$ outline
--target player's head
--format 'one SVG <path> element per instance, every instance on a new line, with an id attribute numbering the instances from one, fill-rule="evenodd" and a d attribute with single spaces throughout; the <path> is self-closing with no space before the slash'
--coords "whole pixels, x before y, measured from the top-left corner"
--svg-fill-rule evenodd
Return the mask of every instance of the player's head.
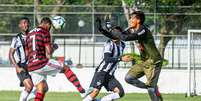
<path id="1" fill-rule="evenodd" d="M 49 31 L 51 28 L 52 22 L 50 18 L 48 17 L 43 17 L 39 25 L 39 27 L 41 27 Z"/>
<path id="2" fill-rule="evenodd" d="M 142 25 L 144 23 L 145 19 L 145 14 L 141 11 L 136 11 L 132 13 L 131 16 L 129 23 L 129 26 L 135 28 L 139 25 Z"/>
<path id="3" fill-rule="evenodd" d="M 121 35 L 123 30 L 122 29 L 120 26 L 115 26 L 111 29 L 113 30 L 111 31 L 113 35 L 115 35 L 118 39 L 112 41 L 116 42 L 119 42 L 120 40 Z"/>
<path id="4" fill-rule="evenodd" d="M 20 28 L 21 32 L 25 32 L 25 33 L 29 31 L 29 27 L 30 23 L 29 19 L 27 17 L 23 17 L 19 19 L 18 27 Z"/>

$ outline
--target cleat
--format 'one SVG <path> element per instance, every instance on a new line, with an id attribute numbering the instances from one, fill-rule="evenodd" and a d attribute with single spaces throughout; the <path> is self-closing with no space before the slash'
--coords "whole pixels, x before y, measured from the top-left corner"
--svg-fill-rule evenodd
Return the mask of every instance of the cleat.
<path id="1" fill-rule="evenodd" d="M 84 92 L 86 93 L 81 93 L 81 97 L 84 99 L 86 97 L 93 91 L 93 87 L 91 87 Z"/>

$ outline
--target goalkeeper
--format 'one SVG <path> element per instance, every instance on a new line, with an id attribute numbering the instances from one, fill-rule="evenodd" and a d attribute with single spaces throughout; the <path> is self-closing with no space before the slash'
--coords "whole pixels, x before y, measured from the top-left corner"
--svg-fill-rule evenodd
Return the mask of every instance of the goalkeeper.
<path id="1" fill-rule="evenodd" d="M 145 18 L 145 16 L 143 12 L 139 11 L 136 11 L 131 14 L 131 17 L 129 21 L 129 27 L 125 32 L 124 30 L 123 34 L 115 35 L 108 32 L 101 27 L 101 21 L 102 20 L 98 19 L 97 20 L 99 27 L 99 31 L 100 29 L 101 33 L 108 37 L 112 39 L 117 39 L 120 37 L 121 40 L 126 41 L 135 41 L 140 52 L 140 55 L 142 62 L 138 64 L 133 65 L 126 75 L 125 77 L 125 81 L 130 84 L 139 88 L 143 88 L 148 90 L 149 95 L 152 101 L 162 101 L 162 98 L 158 90 L 157 85 L 161 69 L 163 60 L 159 52 L 156 47 L 155 42 L 154 44 L 154 39 L 151 32 L 150 31 L 147 27 L 143 25 Z M 142 76 L 144 76 L 145 75 L 147 79 L 147 82 L 145 83 L 139 80 Z"/>

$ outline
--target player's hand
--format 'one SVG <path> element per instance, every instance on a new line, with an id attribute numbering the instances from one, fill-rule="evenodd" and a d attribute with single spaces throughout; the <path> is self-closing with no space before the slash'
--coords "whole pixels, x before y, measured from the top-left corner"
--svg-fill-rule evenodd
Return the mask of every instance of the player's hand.
<path id="1" fill-rule="evenodd" d="M 133 60 L 132 56 L 128 55 L 125 55 L 121 57 L 121 60 L 125 62 L 129 62 Z"/>
<path id="2" fill-rule="evenodd" d="M 55 43 L 54 42 L 52 46 L 53 50 L 59 49 L 58 48 L 58 44 Z"/>

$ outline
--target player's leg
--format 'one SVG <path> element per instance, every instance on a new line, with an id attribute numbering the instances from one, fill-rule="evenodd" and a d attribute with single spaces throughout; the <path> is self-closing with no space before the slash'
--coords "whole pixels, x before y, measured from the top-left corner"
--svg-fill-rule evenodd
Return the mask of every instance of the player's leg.
<path id="1" fill-rule="evenodd" d="M 33 83 L 36 89 L 36 91 L 34 101 L 43 101 L 45 96 L 45 94 L 48 90 L 48 86 L 46 80 L 47 80 L 47 76 L 49 73 L 53 73 L 55 72 L 50 70 L 48 65 L 44 66 L 43 68 L 36 70 L 35 70 L 31 72 L 29 72 L 31 76 L 32 80 Z"/>
<path id="2" fill-rule="evenodd" d="M 151 64 L 146 66 L 148 67 L 144 68 L 144 69 L 147 80 L 146 86 L 147 84 L 148 88 L 147 87 L 149 95 L 152 101 L 160 101 L 164 100 L 159 98 L 163 98 L 162 97 L 159 91 L 157 86 L 158 80 L 160 74 L 161 68 L 162 63 L 158 63 L 156 64 Z"/>
<path id="3" fill-rule="evenodd" d="M 138 79 L 143 76 L 144 76 L 144 69 L 143 71 L 144 66 L 141 64 L 137 64 L 133 66 L 128 72 L 125 77 L 125 81 L 130 84 L 137 87 L 146 89 L 147 87 L 147 85 L 143 82 Z"/>
<path id="4" fill-rule="evenodd" d="M 32 82 L 31 77 L 28 72 L 29 71 L 24 71 L 20 72 L 19 74 L 17 74 L 19 79 L 20 79 L 21 84 L 19 85 L 23 86 L 22 85 L 26 88 L 21 92 L 19 101 L 26 101 L 26 100 L 29 95 L 29 94 L 31 91 L 33 87 L 33 83 Z"/>
<path id="5" fill-rule="evenodd" d="M 95 72 L 95 73 L 93 77 L 92 81 L 90 85 L 90 87 L 93 87 L 93 91 L 87 96 L 82 100 L 84 101 L 91 101 L 95 100 L 96 96 L 98 95 L 100 90 L 104 84 L 105 82 L 105 77 L 106 73 L 104 72 Z"/>
<path id="6" fill-rule="evenodd" d="M 119 82 L 120 81 L 116 80 L 113 76 L 108 83 L 107 87 L 105 88 L 109 91 L 113 91 L 113 93 L 107 95 L 101 98 L 100 101 L 112 101 L 123 97 L 124 95 L 124 90 L 122 86 Z"/>
<path id="7" fill-rule="evenodd" d="M 37 93 L 36 91 L 36 97 L 35 95 L 34 101 L 43 101 L 45 96 L 45 94 L 48 90 L 48 86 L 45 80 L 42 81 L 36 85 L 36 89 Z"/>
<path id="8" fill-rule="evenodd" d="M 82 100 L 83 101 L 94 101 L 96 97 L 99 93 L 100 90 L 96 88 L 93 88 L 93 91 Z"/>
<path id="9" fill-rule="evenodd" d="M 33 88 L 28 97 L 27 96 L 27 101 L 30 101 L 34 99 L 36 94 L 36 88 L 34 86 Z"/>
<path id="10" fill-rule="evenodd" d="M 80 93 L 82 97 L 86 95 L 83 94 L 85 94 L 85 90 L 80 83 L 80 82 L 76 75 L 75 74 L 68 66 L 64 65 L 64 71 L 63 72 L 66 77 L 77 89 Z"/>

